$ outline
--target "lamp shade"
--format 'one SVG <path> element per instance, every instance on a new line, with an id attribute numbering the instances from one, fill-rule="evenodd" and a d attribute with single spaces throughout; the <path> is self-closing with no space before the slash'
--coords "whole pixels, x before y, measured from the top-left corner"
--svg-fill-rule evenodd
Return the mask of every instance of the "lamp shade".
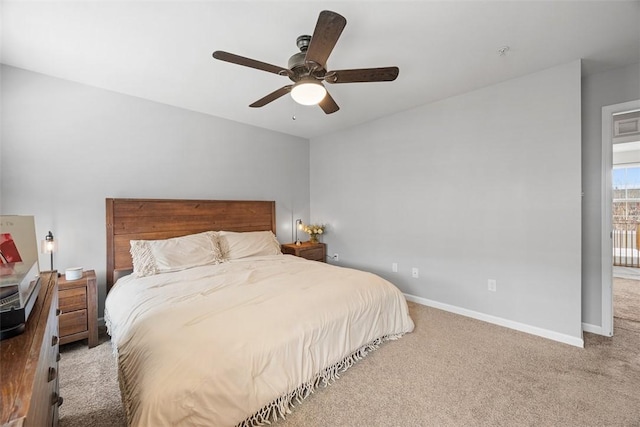
<path id="1" fill-rule="evenodd" d="M 295 234 L 295 243 L 296 245 L 300 245 L 300 241 L 298 237 L 298 230 L 302 230 L 302 224 L 303 224 L 301 219 L 297 219 L 296 221 Z"/>
<path id="2" fill-rule="evenodd" d="M 323 85 L 317 80 L 311 78 L 307 79 L 301 80 L 295 84 L 291 91 L 291 95 L 294 100 L 301 105 L 316 105 L 324 98 L 327 92 Z"/>
<path id="3" fill-rule="evenodd" d="M 50 230 L 49 233 L 46 235 L 44 240 L 42 240 L 41 245 L 41 249 L 42 253 L 48 253 L 48 254 L 56 252 L 57 248 L 57 242 L 54 238 Z"/>
<path id="4" fill-rule="evenodd" d="M 50 254 L 51 271 L 53 271 L 53 254 L 57 249 L 57 242 L 54 237 L 51 231 L 49 231 L 45 238 L 42 242 L 41 248 L 42 252 Z"/>

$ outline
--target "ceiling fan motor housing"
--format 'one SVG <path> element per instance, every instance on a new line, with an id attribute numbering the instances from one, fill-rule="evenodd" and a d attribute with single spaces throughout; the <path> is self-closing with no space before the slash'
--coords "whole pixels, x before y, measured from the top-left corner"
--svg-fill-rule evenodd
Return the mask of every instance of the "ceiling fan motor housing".
<path id="1" fill-rule="evenodd" d="M 296 68 L 305 67 L 305 60 L 306 52 L 298 52 L 290 57 L 288 63 L 288 68 L 294 72 Z"/>
<path id="2" fill-rule="evenodd" d="M 288 67 L 292 72 L 290 76 L 291 80 L 296 82 L 305 77 L 308 77 L 312 75 L 316 78 L 320 80 L 323 78 L 325 71 L 323 68 L 318 69 L 314 67 L 312 72 L 305 60 L 307 49 L 311 40 L 311 35 L 301 35 L 296 40 L 296 44 L 300 51 L 301 52 L 296 53 L 289 58 Z"/>

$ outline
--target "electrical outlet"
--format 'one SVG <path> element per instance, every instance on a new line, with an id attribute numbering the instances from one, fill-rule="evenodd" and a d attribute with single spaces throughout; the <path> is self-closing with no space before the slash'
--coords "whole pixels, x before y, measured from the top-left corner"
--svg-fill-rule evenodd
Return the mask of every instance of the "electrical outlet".
<path id="1" fill-rule="evenodd" d="M 495 279 L 488 279 L 488 290 L 494 292 L 498 291 L 497 290 L 497 283 Z"/>
<path id="2" fill-rule="evenodd" d="M 394 262 L 393 264 L 392 262 L 392 272 L 398 272 L 398 264 Z"/>
<path id="3" fill-rule="evenodd" d="M 339 260 L 339 255 L 338 253 L 334 253 L 333 257 L 334 261 L 338 262 Z"/>
<path id="4" fill-rule="evenodd" d="M 416 267 L 412 268 L 412 277 L 414 278 L 418 278 L 419 276 L 419 272 L 418 268 L 414 268 Z"/>

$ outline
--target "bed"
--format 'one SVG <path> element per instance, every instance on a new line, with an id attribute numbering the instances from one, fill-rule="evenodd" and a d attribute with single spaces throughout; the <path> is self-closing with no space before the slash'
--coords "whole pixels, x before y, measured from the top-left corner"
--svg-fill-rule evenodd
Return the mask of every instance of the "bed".
<path id="1" fill-rule="evenodd" d="M 107 299 L 105 305 L 105 319 L 117 359 L 122 400 L 129 425 L 247 426 L 262 425 L 285 417 L 294 403 L 300 402 L 318 387 L 332 382 L 344 371 L 385 341 L 397 339 L 414 328 L 403 294 L 395 286 L 374 274 L 281 254 L 275 235 L 275 203 L 271 201 L 240 201 L 107 199 Z M 149 273 L 144 268 L 148 263 L 141 253 L 150 254 L 155 270 Z"/>

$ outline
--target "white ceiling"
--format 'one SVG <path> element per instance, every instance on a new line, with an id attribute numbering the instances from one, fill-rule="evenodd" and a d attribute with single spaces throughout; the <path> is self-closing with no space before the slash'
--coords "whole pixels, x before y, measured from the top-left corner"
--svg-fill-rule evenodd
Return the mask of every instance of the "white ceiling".
<path id="1" fill-rule="evenodd" d="M 310 138 L 502 81 L 578 59 L 583 59 L 583 75 L 640 62 L 640 1 L 357 1 L 322 2 L 310 1 L 47 1 L 1 0 L 2 40 L 0 59 L 4 64 L 294 135 Z M 398 65 L 400 73 L 396 82 L 326 85 L 341 109 L 335 114 L 325 115 L 319 107 L 302 107 L 287 95 L 260 109 L 248 108 L 249 104 L 289 82 L 288 78 L 212 59 L 213 50 L 223 50 L 283 67 L 297 50 L 295 39 L 301 34 L 312 34 L 320 10 L 334 10 L 347 18 L 347 25 L 328 62 L 327 69 L 339 69 Z M 507 44 L 511 49 L 502 57 L 497 50 Z"/>

